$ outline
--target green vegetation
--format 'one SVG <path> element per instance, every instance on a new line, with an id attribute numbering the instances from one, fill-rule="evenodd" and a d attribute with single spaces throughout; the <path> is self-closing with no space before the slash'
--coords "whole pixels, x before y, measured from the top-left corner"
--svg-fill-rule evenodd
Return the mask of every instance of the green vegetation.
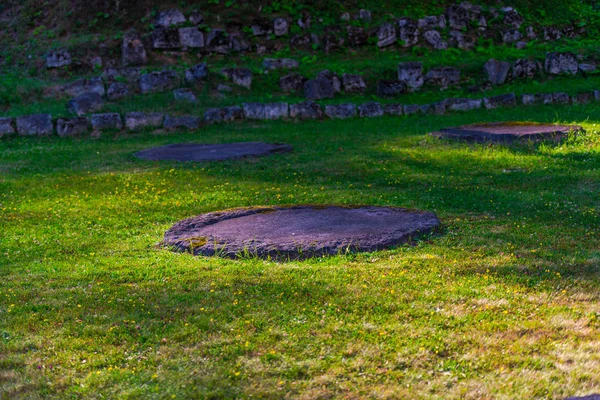
<path id="1" fill-rule="evenodd" d="M 0 398 L 308 398 L 561 398 L 600 391 L 599 325 L 600 311 L 600 137 L 596 106 L 552 106 L 476 112 L 455 115 L 342 121 L 249 123 L 213 126 L 196 133 L 107 135 L 99 139 L 17 138 L 0 143 Z M 293 203 L 394 205 L 435 211 L 446 226 L 441 234 L 391 251 L 277 263 L 252 259 L 233 260 L 176 254 L 157 246 L 165 230 L 181 218 L 232 207 Z M 588 132 L 558 145 L 470 145 L 429 139 L 424 133 L 438 128 L 484 120 L 528 120 L 582 124 Z M 184 141 L 225 142 L 259 140 L 290 143 L 296 151 L 267 158 L 200 164 L 155 163 L 136 160 L 131 153 L 150 146 Z"/>

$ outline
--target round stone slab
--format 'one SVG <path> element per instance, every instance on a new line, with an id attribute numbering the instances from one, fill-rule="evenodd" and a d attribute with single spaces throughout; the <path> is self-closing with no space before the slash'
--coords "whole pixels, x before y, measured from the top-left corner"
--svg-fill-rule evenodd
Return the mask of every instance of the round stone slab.
<path id="1" fill-rule="evenodd" d="M 473 142 L 484 142 L 488 141 L 497 142 L 528 141 L 534 141 L 551 140 L 560 141 L 567 135 L 572 132 L 579 132 L 584 130 L 581 126 L 573 125 L 557 125 L 549 124 L 504 122 L 502 123 L 487 123 L 467 125 L 458 127 L 446 128 L 436 132 L 431 133 L 432 136 Z"/>
<path id="2" fill-rule="evenodd" d="M 433 213 L 394 207 L 356 206 L 293 206 L 291 207 L 264 207 L 235 209 L 227 211 L 204 214 L 178 222 L 164 234 L 164 244 L 170 246 L 179 251 L 188 252 L 198 255 L 220 255 L 230 257 L 253 255 L 263 258 L 282 259 L 296 259 L 335 254 L 351 251 L 375 251 L 408 242 L 420 235 L 432 232 L 441 224 Z"/>
<path id="3" fill-rule="evenodd" d="M 177 161 L 193 161 L 197 162 L 206 161 L 216 161 L 249 157 L 256 157 L 265 156 L 276 153 L 288 152 L 292 150 L 291 146 L 283 144 L 272 144 L 260 142 L 238 142 L 240 143 L 217 144 L 200 144 L 190 143 L 174 144 L 148 149 L 133 154 L 137 157 L 146 160 L 156 161 L 160 160 Z"/>

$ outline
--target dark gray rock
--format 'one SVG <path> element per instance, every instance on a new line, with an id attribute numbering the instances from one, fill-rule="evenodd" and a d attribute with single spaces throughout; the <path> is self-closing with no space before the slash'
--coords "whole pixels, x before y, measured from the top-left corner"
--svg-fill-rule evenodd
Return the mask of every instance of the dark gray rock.
<path id="1" fill-rule="evenodd" d="M 570 98 L 568 94 L 563 92 L 552 93 L 553 103 L 554 104 L 569 104 L 570 100 Z"/>
<path id="2" fill-rule="evenodd" d="M 600 394 L 591 394 L 591 395 L 579 397 L 571 397 L 564 399 L 567 400 L 600 400 Z"/>
<path id="3" fill-rule="evenodd" d="M 434 30 L 429 30 L 429 31 L 424 32 L 423 37 L 428 44 L 435 49 L 446 49 L 448 48 L 448 44 L 447 42 L 443 40 L 441 35 L 438 31 Z"/>
<path id="4" fill-rule="evenodd" d="M 355 117 L 357 114 L 356 106 L 351 103 L 344 103 L 346 104 L 332 105 L 325 105 L 325 115 L 333 119 L 345 119 Z"/>
<path id="5" fill-rule="evenodd" d="M 512 74 L 514 78 L 521 79 L 529 79 L 534 78 L 541 69 L 540 65 L 537 61 L 528 59 L 519 59 L 515 61 L 513 66 L 513 70 Z"/>
<path id="6" fill-rule="evenodd" d="M 547 73 L 555 75 L 564 74 L 570 74 L 575 75 L 578 71 L 579 63 L 574 53 L 568 52 L 560 53 L 555 52 L 546 54 L 545 67 Z"/>
<path id="7" fill-rule="evenodd" d="M 166 10 L 159 13 L 156 19 L 155 24 L 157 26 L 164 27 L 168 27 L 182 24 L 186 22 L 186 18 L 179 10 L 175 9 L 169 9 L 171 10 Z"/>
<path id="8" fill-rule="evenodd" d="M 251 48 L 251 44 L 243 37 L 239 35 L 232 35 L 231 39 L 232 47 L 231 49 L 235 52 L 246 52 L 250 50 Z"/>
<path id="9" fill-rule="evenodd" d="M 207 108 L 204 114 L 204 120 L 207 124 L 211 124 L 218 123 L 222 122 L 223 120 L 222 112 L 220 108 Z"/>
<path id="10" fill-rule="evenodd" d="M 232 87 L 228 85 L 222 84 L 218 84 L 217 89 L 218 92 L 223 93 L 232 93 L 233 91 Z"/>
<path id="11" fill-rule="evenodd" d="M 289 117 L 289 107 L 287 103 L 280 102 L 278 103 L 244 103 L 243 106 L 244 118 L 252 120 L 275 120 Z"/>
<path id="12" fill-rule="evenodd" d="M 398 27 L 398 38 L 402 43 L 403 47 L 409 47 L 413 46 L 417 44 L 419 40 L 419 35 L 418 22 L 409 18 L 402 18 L 397 21 Z"/>
<path id="13" fill-rule="evenodd" d="M 133 30 L 129 30 L 124 36 L 121 50 L 122 52 L 122 63 L 125 67 L 130 65 L 135 66 L 145 65 L 148 62 L 147 55 L 144 45 L 138 33 Z"/>
<path id="14" fill-rule="evenodd" d="M 329 54 L 334 51 L 343 47 L 344 43 L 344 38 L 340 37 L 338 32 L 330 31 L 322 36 L 320 40 L 320 46 L 324 49 L 325 54 Z"/>
<path id="15" fill-rule="evenodd" d="M 15 123 L 14 118 L 0 117 L 0 138 L 13 135 L 16 134 Z"/>
<path id="16" fill-rule="evenodd" d="M 151 113 L 139 112 L 130 112 L 125 115 L 125 125 L 127 129 L 134 131 L 148 128 L 152 128 L 156 129 L 162 127 L 164 118 L 164 114 L 156 112 Z"/>
<path id="17" fill-rule="evenodd" d="M 304 76 L 296 73 L 291 73 L 284 76 L 279 79 L 279 85 L 282 91 L 287 93 L 294 92 L 298 92 L 303 90 L 304 85 L 307 80 Z"/>
<path id="18" fill-rule="evenodd" d="M 292 59 L 282 58 L 284 59 L 265 58 L 263 62 L 263 68 L 268 70 L 289 69 L 295 69 L 299 67 L 298 61 Z"/>
<path id="19" fill-rule="evenodd" d="M 250 27 L 252 32 L 254 36 L 266 36 L 272 33 L 272 27 L 269 21 L 265 19 L 261 18 L 256 18 L 252 20 L 251 27 Z"/>
<path id="20" fill-rule="evenodd" d="M 218 29 L 214 29 L 207 33 L 205 45 L 208 51 L 215 53 L 222 54 L 228 54 L 232 48 L 232 40 L 225 30 Z"/>
<path id="21" fill-rule="evenodd" d="M 446 18 L 443 14 L 439 16 L 427 16 L 423 18 L 418 20 L 418 28 L 422 30 L 443 29 L 445 29 L 447 24 L 446 22 Z"/>
<path id="22" fill-rule="evenodd" d="M 372 15 L 371 11 L 365 9 L 361 9 L 358 13 L 354 18 L 361 21 L 366 22 L 370 22 L 372 19 Z"/>
<path id="23" fill-rule="evenodd" d="M 466 28 L 470 25 L 471 17 L 468 8 L 464 7 L 461 5 L 452 5 L 447 8 L 446 13 L 447 18 L 449 26 L 453 29 L 457 29 L 458 30 Z"/>
<path id="24" fill-rule="evenodd" d="M 594 93 L 594 97 L 597 102 L 600 102 L 600 90 L 595 90 Z"/>
<path id="25" fill-rule="evenodd" d="M 187 88 L 180 88 L 173 91 L 174 98 L 177 102 L 178 101 L 193 103 L 197 103 L 197 98 L 193 91 L 191 89 Z"/>
<path id="26" fill-rule="evenodd" d="M 418 62 L 403 62 L 398 64 L 398 80 L 406 83 L 409 88 L 414 90 L 418 89 L 422 87 L 424 82 L 422 63 Z"/>
<path id="27" fill-rule="evenodd" d="M 384 111 L 380 103 L 376 102 L 368 102 L 358 106 L 358 113 L 361 118 L 372 117 L 379 117 L 384 115 Z"/>
<path id="28" fill-rule="evenodd" d="M 476 109 L 480 109 L 482 106 L 482 99 L 455 98 L 446 100 L 446 109 L 449 111 L 470 111 Z"/>
<path id="29" fill-rule="evenodd" d="M 31 115 L 22 116 L 16 118 L 17 131 L 19 135 L 24 136 L 51 135 L 54 129 L 52 121 L 52 116 L 49 114 L 33 114 Z"/>
<path id="30" fill-rule="evenodd" d="M 128 96 L 129 92 L 129 88 L 128 88 L 127 84 L 120 82 L 114 82 L 109 85 L 107 92 L 107 96 L 108 100 L 113 101 L 119 100 Z"/>
<path id="31" fill-rule="evenodd" d="M 320 71 L 317 75 L 317 79 L 326 79 L 330 81 L 333 87 L 334 92 L 337 93 L 341 92 L 342 84 L 341 80 L 338 76 L 338 75 L 328 70 L 322 70 L 324 71 Z"/>
<path id="32" fill-rule="evenodd" d="M 473 48 L 475 44 L 474 38 L 461 32 L 461 31 L 454 30 L 449 32 L 450 36 L 449 43 L 452 47 L 460 48 L 458 49 L 468 50 Z"/>
<path id="33" fill-rule="evenodd" d="M 95 93 L 101 96 L 105 96 L 105 89 L 104 84 L 101 77 L 95 77 L 88 79 L 80 79 L 70 83 L 62 87 L 62 91 L 69 97 L 74 97 L 79 96 L 86 93 Z"/>
<path id="34" fill-rule="evenodd" d="M 161 92 L 175 89 L 181 85 L 181 80 L 179 75 L 177 72 L 170 70 L 162 70 L 143 74 L 139 80 L 140 90 L 143 94 L 155 92 Z"/>
<path id="35" fill-rule="evenodd" d="M 90 113 L 99 111 L 103 106 L 103 101 L 101 96 L 96 93 L 86 93 L 76 97 L 72 99 L 67 103 L 67 107 L 68 111 L 78 116 L 81 116 Z"/>
<path id="36" fill-rule="evenodd" d="M 253 76 L 252 72 L 246 68 L 234 68 L 231 72 L 231 80 L 237 85 L 250 89 L 252 84 Z"/>
<path id="37" fill-rule="evenodd" d="M 290 104 L 290 117 L 293 118 L 302 120 L 311 119 L 320 119 L 323 117 L 323 113 L 322 109 L 320 105 L 316 103 L 311 101 L 295 104 Z"/>
<path id="38" fill-rule="evenodd" d="M 192 67 L 185 72 L 185 79 L 188 84 L 195 84 L 207 78 L 209 73 L 206 63 L 201 63 Z"/>
<path id="39" fill-rule="evenodd" d="M 361 93 L 365 91 L 366 85 L 362 76 L 358 74 L 343 74 L 342 79 L 343 86 L 343 90 L 347 93 Z"/>
<path id="40" fill-rule="evenodd" d="M 200 12 L 196 11 L 193 11 L 188 18 L 190 22 L 191 23 L 196 26 L 200 25 L 205 23 L 205 20 L 203 16 Z"/>
<path id="41" fill-rule="evenodd" d="M 121 130 L 123 126 L 121 118 L 118 113 L 106 113 L 102 114 L 96 114 L 92 115 L 90 119 L 93 130 L 110 130 L 112 129 L 117 130 Z"/>
<path id="42" fill-rule="evenodd" d="M 523 36 L 518 30 L 507 30 L 503 32 L 502 33 L 502 40 L 504 44 L 510 44 L 515 43 L 521 40 Z"/>
<path id="43" fill-rule="evenodd" d="M 292 207 L 266 207 L 237 209 L 200 215 L 177 223 L 166 232 L 163 243 L 178 251 L 191 253 L 197 255 L 213 255 L 218 254 L 228 257 L 237 257 L 249 253 L 262 258 L 287 260 L 341 254 L 351 251 L 376 251 L 413 241 L 416 237 L 432 232 L 441 225 L 434 213 L 392 207 L 294 206 Z"/>
<path id="44" fill-rule="evenodd" d="M 70 54 L 67 50 L 62 49 L 60 50 L 56 50 L 49 52 L 46 56 L 46 68 L 50 69 L 51 68 L 59 68 L 71 65 L 72 61 L 72 58 Z"/>
<path id="45" fill-rule="evenodd" d="M 377 95 L 384 97 L 390 97 L 397 96 L 406 92 L 407 90 L 407 85 L 405 82 L 397 80 L 379 80 L 377 86 Z"/>
<path id="46" fill-rule="evenodd" d="M 385 23 L 378 28 L 376 32 L 377 40 L 378 40 L 377 45 L 380 48 L 386 47 L 396 43 L 397 39 L 398 39 L 395 25 L 389 23 Z"/>
<path id="47" fill-rule="evenodd" d="M 227 122 L 231 122 L 237 120 L 242 120 L 244 117 L 244 115 L 242 107 L 238 106 L 229 106 L 221 109 L 221 113 L 223 121 Z"/>
<path id="48" fill-rule="evenodd" d="M 279 17 L 274 20 L 273 25 L 273 33 L 274 33 L 276 37 L 284 36 L 288 34 L 289 32 L 289 23 L 287 19 L 280 17 Z"/>
<path id="49" fill-rule="evenodd" d="M 504 24 L 513 26 L 514 27 L 519 29 L 523 22 L 523 17 L 515 10 L 511 8 L 509 9 L 505 9 L 505 11 L 503 19 Z"/>
<path id="50" fill-rule="evenodd" d="M 561 39 L 562 37 L 562 32 L 558 29 L 554 27 L 545 27 L 543 31 L 544 40 L 549 41 L 556 41 Z"/>
<path id="51" fill-rule="evenodd" d="M 367 44 L 368 40 L 368 35 L 364 28 L 355 26 L 347 26 L 347 31 L 348 43 L 352 46 L 361 46 Z"/>
<path id="52" fill-rule="evenodd" d="M 76 118 L 68 119 L 61 118 L 57 120 L 57 125 L 56 127 L 57 133 L 60 137 L 64 137 L 79 136 L 87 132 L 89 128 L 90 124 L 87 118 L 81 117 Z"/>
<path id="53" fill-rule="evenodd" d="M 383 109 L 385 115 L 395 116 L 399 116 L 403 115 L 404 107 L 402 104 L 386 104 L 388 105 L 384 105 Z"/>
<path id="54" fill-rule="evenodd" d="M 597 68 L 595 64 L 587 63 L 580 63 L 579 66 L 579 71 L 585 73 L 592 72 L 596 71 Z"/>
<path id="55" fill-rule="evenodd" d="M 575 95 L 572 96 L 571 99 L 572 104 L 577 105 L 583 105 L 590 104 L 594 99 L 594 94 L 593 92 L 590 92 L 586 93 L 582 93 Z"/>
<path id="56" fill-rule="evenodd" d="M 204 34 L 196 27 L 186 27 L 184 28 L 179 28 L 178 32 L 180 45 L 185 49 L 190 48 L 204 48 Z"/>
<path id="57" fill-rule="evenodd" d="M 516 106 L 517 102 L 516 101 L 516 97 L 514 93 L 505 94 L 501 95 L 484 98 L 483 101 L 484 107 L 487 109 L 494 109 L 502 107 L 509 107 Z"/>
<path id="58" fill-rule="evenodd" d="M 154 49 L 169 50 L 175 50 L 181 48 L 180 38 L 178 29 L 174 28 L 157 27 L 152 33 L 152 46 Z"/>
<path id="59" fill-rule="evenodd" d="M 521 101 L 523 105 L 532 105 L 545 104 L 543 105 L 553 104 L 553 98 L 552 94 L 525 94 L 521 96 Z"/>
<path id="60" fill-rule="evenodd" d="M 507 77 L 510 70 L 510 63 L 506 62 L 502 62 L 495 59 L 489 59 L 484 65 L 484 70 L 487 76 L 489 82 L 493 85 L 500 85 L 505 83 Z"/>
<path id="61" fill-rule="evenodd" d="M 114 82 L 118 79 L 123 79 L 130 83 L 136 82 L 141 76 L 141 69 L 138 67 L 126 67 L 120 68 L 110 67 L 105 69 L 102 75 L 103 80 L 107 82 Z"/>
<path id="62" fill-rule="evenodd" d="M 553 140 L 559 140 L 565 137 L 572 132 L 577 132 L 583 129 L 578 126 L 572 126 L 529 123 L 483 123 L 443 129 L 429 134 L 433 136 L 472 142 L 503 142 Z"/>
<path id="63" fill-rule="evenodd" d="M 443 101 L 442 101 L 430 104 L 422 105 L 421 104 L 420 111 L 425 114 L 436 115 L 441 115 L 445 114 L 446 110 L 446 104 L 445 100 Z"/>
<path id="64" fill-rule="evenodd" d="M 198 130 L 201 122 L 201 118 L 193 116 L 176 116 L 166 115 L 164 119 L 163 128 L 169 130 L 185 129 L 188 130 Z"/>
<path id="65" fill-rule="evenodd" d="M 537 34 L 533 26 L 530 26 L 526 28 L 526 37 L 533 40 L 537 39 Z"/>
<path id="66" fill-rule="evenodd" d="M 404 115 L 410 115 L 415 114 L 421 112 L 421 107 L 422 106 L 413 104 L 411 105 L 405 105 L 403 111 Z"/>
<path id="67" fill-rule="evenodd" d="M 428 84 L 442 87 L 443 88 L 460 83 L 460 70 L 456 68 L 452 67 L 442 67 L 431 69 L 425 76 L 425 82 Z"/>
<path id="68" fill-rule="evenodd" d="M 520 41 L 516 43 L 515 44 L 515 48 L 520 49 L 524 49 L 528 46 L 528 42 L 524 41 Z"/>
<path id="69" fill-rule="evenodd" d="M 333 98 L 335 93 L 334 94 L 334 89 L 331 81 L 326 79 L 313 79 L 305 82 L 303 89 L 305 97 L 309 100 L 315 100 Z"/>
<path id="70" fill-rule="evenodd" d="M 206 161 L 218 161 L 230 159 L 236 159 L 248 157 L 257 157 L 280 153 L 288 152 L 292 150 L 291 146 L 280 144 L 270 144 L 259 142 L 242 142 L 240 143 L 216 144 L 201 144 L 191 143 L 173 144 L 141 151 L 134 154 L 137 157 L 144 160 L 159 161 L 163 160 L 168 161 L 193 161 L 197 162 Z"/>

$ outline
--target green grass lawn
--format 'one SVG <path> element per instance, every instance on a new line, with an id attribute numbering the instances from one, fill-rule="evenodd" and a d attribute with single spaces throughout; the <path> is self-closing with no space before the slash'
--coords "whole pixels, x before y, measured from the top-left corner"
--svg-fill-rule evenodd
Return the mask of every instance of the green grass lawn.
<path id="1" fill-rule="evenodd" d="M 570 107 L 555 106 L 482 111 L 454 115 L 338 121 L 249 123 L 212 126 L 195 133 L 107 135 L 99 139 L 17 138 L 0 142 L 0 398 L 331 398 L 550 399 L 600 392 L 600 131 L 597 105 Z M 181 218 L 232 207 L 300 203 L 393 205 L 434 211 L 443 222 L 443 231 L 416 244 L 386 251 L 280 263 L 251 259 L 230 260 L 177 254 L 158 246 L 166 229 Z M 472 145 L 442 141 L 425 136 L 429 130 L 483 120 L 526 120 L 582 124 L 588 132 L 558 145 Z M 159 163 L 136 160 L 131 153 L 151 146 L 180 142 L 222 143 L 247 140 L 286 142 L 296 151 L 267 158 L 196 164 Z"/>

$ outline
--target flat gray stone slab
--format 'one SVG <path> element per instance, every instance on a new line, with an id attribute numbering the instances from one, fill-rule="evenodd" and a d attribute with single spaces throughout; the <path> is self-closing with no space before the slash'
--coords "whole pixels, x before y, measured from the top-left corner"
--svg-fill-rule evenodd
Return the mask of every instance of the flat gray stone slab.
<path id="1" fill-rule="evenodd" d="M 191 143 L 175 144 L 143 150 L 134 154 L 138 158 L 146 160 L 192 161 L 198 162 L 205 161 L 216 161 L 249 157 L 254 157 L 265 156 L 276 153 L 288 152 L 292 150 L 291 146 L 283 144 L 272 144 L 260 142 L 241 142 L 239 143 L 217 144 L 197 144 Z"/>
<path id="2" fill-rule="evenodd" d="M 584 130 L 581 126 L 573 125 L 562 125 L 511 122 L 507 123 L 491 123 L 475 124 L 449 128 L 445 128 L 439 131 L 430 133 L 432 136 L 474 142 L 484 142 L 488 141 L 497 142 L 528 141 L 554 140 L 558 141 L 564 138 L 571 132 L 579 132 Z"/>
<path id="3" fill-rule="evenodd" d="M 350 251 L 373 251 L 387 248 L 408 242 L 420 235 L 432 232 L 441 224 L 433 213 L 394 207 L 356 206 L 293 206 L 291 207 L 266 207 L 235 209 L 227 211 L 204 214 L 178 222 L 164 234 L 164 244 L 182 252 L 188 252 L 198 255 L 220 255 L 230 257 L 253 255 L 263 258 L 282 259 L 300 259 L 316 256 L 333 255 Z"/>

